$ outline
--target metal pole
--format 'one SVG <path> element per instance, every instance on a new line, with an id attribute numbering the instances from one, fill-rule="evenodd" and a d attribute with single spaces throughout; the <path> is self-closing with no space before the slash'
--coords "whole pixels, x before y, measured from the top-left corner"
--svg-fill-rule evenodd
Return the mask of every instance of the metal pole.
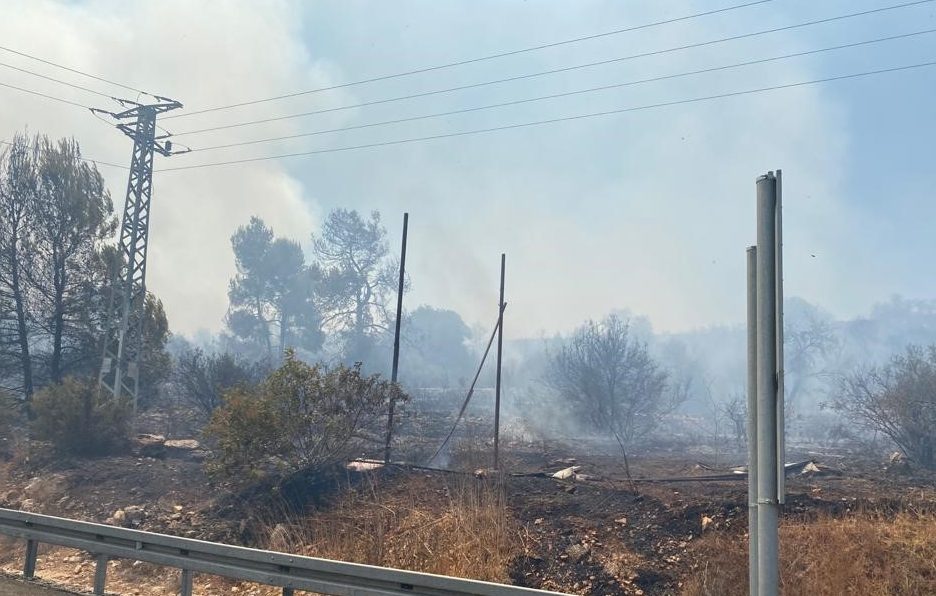
<path id="1" fill-rule="evenodd" d="M 34 579 L 38 552 L 38 541 L 29 538 L 27 541 L 25 562 L 24 567 L 24 575 L 25 579 L 30 580 Z"/>
<path id="2" fill-rule="evenodd" d="M 758 178 L 756 183 L 757 197 L 757 343 L 756 347 L 757 365 L 757 506 L 758 596 L 779 596 L 779 531 L 778 473 L 777 374 L 777 345 L 776 226 L 776 179 L 772 172 Z"/>
<path id="3" fill-rule="evenodd" d="M 181 569 L 180 586 L 180 596 L 192 596 L 193 592 L 193 572 L 189 569 Z"/>
<path id="4" fill-rule="evenodd" d="M 393 353 L 391 380 L 394 385 L 397 383 L 398 375 L 401 324 L 405 278 L 405 267 L 408 226 L 408 213 L 404 213 L 402 238 L 401 257 L 399 271 L 399 277 Z M 390 463 L 395 403 L 395 399 L 391 398 L 389 407 L 384 459 L 385 463 Z"/>
<path id="5" fill-rule="evenodd" d="M 107 565 L 109 558 L 106 554 L 99 554 L 96 558 L 96 562 L 93 589 L 93 593 L 96 596 L 103 596 L 105 592 Z"/>
<path id="6" fill-rule="evenodd" d="M 782 228 L 782 179 L 781 170 L 777 169 L 776 173 L 775 242 L 776 282 L 777 300 L 776 304 L 777 386 L 777 415 L 778 501 L 781 505 L 785 503 L 785 402 L 784 379 L 785 372 L 784 359 L 784 315 Z"/>
<path id="7" fill-rule="evenodd" d="M 748 515 L 749 537 L 749 596 L 758 596 L 758 588 L 757 511 L 757 365 L 757 296 L 756 288 L 757 256 L 757 246 L 751 246 L 746 250 L 747 262 L 747 430 L 748 454 Z"/>
<path id="8" fill-rule="evenodd" d="M 116 127 L 134 140 L 124 208 L 119 228 L 118 253 L 115 258 L 116 270 L 112 278 L 103 338 L 103 354 L 98 380 L 99 391 L 105 388 L 116 401 L 126 395 L 132 404 L 135 420 L 140 386 L 140 368 L 146 293 L 145 283 L 152 193 L 152 180 L 154 153 L 169 157 L 173 154 L 171 142 L 164 136 L 157 136 L 157 115 L 183 106 L 178 102 L 160 97 L 160 103 L 145 105 L 126 100 L 117 100 L 125 106 L 133 106 L 119 113 L 96 109 L 91 112 L 109 115 L 120 122 Z M 125 122 L 132 118 L 134 122 Z"/>
<path id="9" fill-rule="evenodd" d="M 503 322 L 505 291 L 505 263 L 506 255 L 502 253 L 501 258 L 499 304 L 498 335 L 497 346 L 495 397 L 494 452 L 494 469 L 499 469 L 499 436 L 502 370 L 503 330 Z"/>

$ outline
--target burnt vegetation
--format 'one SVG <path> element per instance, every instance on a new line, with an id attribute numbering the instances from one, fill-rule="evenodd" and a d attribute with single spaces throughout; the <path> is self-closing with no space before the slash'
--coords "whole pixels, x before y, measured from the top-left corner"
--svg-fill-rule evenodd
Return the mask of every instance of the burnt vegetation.
<path id="1" fill-rule="evenodd" d="M 0 505 L 300 553 L 584 594 L 741 594 L 746 575 L 746 498 L 743 479 L 747 442 L 743 327 L 721 327 L 660 334 L 646 318 L 619 311 L 559 336 L 505 341 L 499 470 L 492 470 L 494 371 L 486 365 L 469 400 L 465 397 L 491 329 L 469 325 L 456 310 L 423 304 L 404 312 L 399 380 L 390 382 L 398 265 L 382 215 L 335 208 L 304 238 L 284 238 L 258 216 L 232 231 L 228 307 L 221 332 L 190 337 L 170 333 L 170 321 L 157 295 L 146 296 L 139 403 L 112 399 L 97 386 L 112 279 L 120 263 L 113 237 L 117 222 L 113 204 L 96 166 L 83 160 L 77 141 L 19 135 L 0 160 Z M 936 523 L 936 302 L 891 299 L 860 319 L 840 320 L 800 298 L 786 302 L 787 459 L 793 464 L 782 528 L 784 543 L 782 570 L 785 594 L 835 594 L 846 584 L 855 594 L 923 594 L 936 592 L 931 563 Z M 453 440 L 426 466 L 451 428 Z"/>

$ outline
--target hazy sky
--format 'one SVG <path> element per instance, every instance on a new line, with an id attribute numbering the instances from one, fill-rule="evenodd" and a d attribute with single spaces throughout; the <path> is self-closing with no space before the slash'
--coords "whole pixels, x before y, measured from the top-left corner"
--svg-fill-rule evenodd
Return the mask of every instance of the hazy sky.
<path id="1" fill-rule="evenodd" d="M 228 166 L 156 173 L 147 286 L 164 300 L 175 332 L 221 328 L 233 263 L 229 240 L 234 228 L 259 214 L 281 234 L 308 244 L 309 233 L 334 206 L 382 212 L 397 251 L 402 211 L 410 211 L 411 307 L 421 302 L 459 310 L 470 324 L 495 318 L 499 253 L 508 253 L 508 334 L 517 337 L 561 330 L 620 307 L 649 316 L 657 329 L 672 331 L 743 320 L 744 249 L 754 238 L 754 179 L 768 169 L 784 169 L 787 292 L 820 303 L 838 316 L 852 316 L 894 293 L 915 297 L 936 296 L 936 277 L 929 272 L 936 249 L 932 138 L 936 138 L 936 66 L 878 76 L 471 136 Z M 188 111 L 344 83 L 632 26 L 742 3 L 738 1 L 382 1 L 284 2 L 168 0 L 162 2 L 3 0 L 0 45 L 180 100 Z M 898 0 L 776 0 L 740 10 L 468 65 L 213 113 L 164 120 L 162 124 L 192 148 L 389 120 L 625 82 L 936 28 L 936 2 L 721 44 L 458 92 L 204 134 L 180 135 L 194 129 L 389 98 L 658 50 L 896 4 Z M 754 66 L 466 114 L 159 159 L 156 169 L 449 133 L 686 99 L 936 60 L 936 33 Z M 131 142 L 86 111 L 0 87 L 0 140 L 22 130 L 77 137 L 87 157 L 128 164 Z M 113 110 L 107 100 L 0 66 L 0 81 Z M 0 51 L 0 62 L 136 100 L 131 92 Z M 117 205 L 122 204 L 127 171 L 101 167 Z"/>

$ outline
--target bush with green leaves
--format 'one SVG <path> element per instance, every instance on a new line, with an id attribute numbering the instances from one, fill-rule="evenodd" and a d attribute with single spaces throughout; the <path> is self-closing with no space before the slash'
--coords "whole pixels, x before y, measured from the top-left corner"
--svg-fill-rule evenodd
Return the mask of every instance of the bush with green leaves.
<path id="1" fill-rule="evenodd" d="M 213 456 L 209 463 L 209 472 L 228 478 L 246 480 L 257 479 L 270 472 L 284 473 L 321 468 L 369 451 L 379 452 L 385 432 L 386 413 L 391 399 L 399 403 L 407 399 L 398 386 L 376 375 L 364 376 L 359 365 L 330 367 L 320 364 L 308 365 L 288 351 L 283 365 L 255 388 L 240 387 L 227 391 L 206 430 L 206 435 L 213 446 Z"/>
<path id="2" fill-rule="evenodd" d="M 124 399 L 115 400 L 108 392 L 99 392 L 96 383 L 68 376 L 60 383 L 46 386 L 34 395 L 32 429 L 34 438 L 50 442 L 60 453 L 78 455 L 100 455 L 115 451 L 128 443 L 131 428 L 132 408 L 128 400 Z"/>

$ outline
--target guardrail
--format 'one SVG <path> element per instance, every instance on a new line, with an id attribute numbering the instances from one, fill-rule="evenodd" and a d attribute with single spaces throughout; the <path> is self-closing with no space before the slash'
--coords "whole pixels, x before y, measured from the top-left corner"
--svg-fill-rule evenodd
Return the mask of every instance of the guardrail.
<path id="1" fill-rule="evenodd" d="M 281 587 L 285 596 L 291 596 L 298 590 L 341 596 L 428 595 L 524 596 L 555 595 L 559 593 L 471 580 L 316 558 L 235 546 L 0 508 L 0 533 L 27 540 L 24 576 L 28 580 L 34 578 L 38 545 L 42 543 L 81 549 L 96 556 L 94 594 L 104 595 L 108 559 L 116 558 L 134 560 L 182 569 L 180 595 L 192 596 L 194 573 L 201 573 Z"/>

